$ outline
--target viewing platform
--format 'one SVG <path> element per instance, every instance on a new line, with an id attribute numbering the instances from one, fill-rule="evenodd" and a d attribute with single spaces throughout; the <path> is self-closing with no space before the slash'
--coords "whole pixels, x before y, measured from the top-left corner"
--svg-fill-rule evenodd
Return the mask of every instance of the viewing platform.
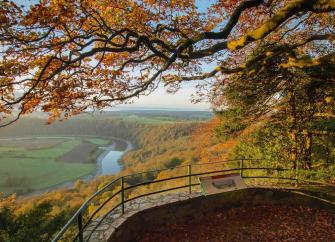
<path id="1" fill-rule="evenodd" d="M 241 232 L 236 232 L 230 235 L 234 228 L 224 233 L 225 228 L 232 226 L 242 227 L 247 234 L 253 229 L 254 223 L 243 224 L 251 215 L 244 218 L 246 210 L 250 209 L 258 216 L 255 220 L 264 221 L 256 228 L 266 232 L 266 225 L 278 221 L 286 221 L 285 212 L 291 213 L 295 217 L 300 218 L 299 214 L 322 214 L 322 218 L 329 219 L 329 231 L 335 231 L 335 224 L 330 221 L 335 221 L 335 185 L 318 181 L 306 180 L 309 176 L 306 171 L 297 169 L 293 170 L 280 167 L 264 166 L 265 160 L 238 159 L 218 162 L 187 165 L 168 169 L 149 171 L 120 177 L 107 184 L 89 198 L 73 216 L 58 234 L 53 241 L 106 241 L 110 242 L 145 241 L 155 241 L 161 238 L 165 241 L 178 241 L 170 238 L 169 233 L 179 239 L 185 235 L 185 241 L 201 241 L 214 236 L 211 241 L 220 241 L 221 236 L 232 236 L 223 241 L 240 241 L 232 239 Z M 317 227 L 311 231 L 311 236 L 317 236 L 321 233 Z M 266 215 L 278 214 L 279 217 L 275 217 L 269 221 Z M 325 239 L 335 238 L 335 234 L 326 234 Z M 235 211 L 231 216 L 233 223 L 226 217 L 231 211 Z M 283 229 L 277 224 L 273 224 L 278 230 Z M 307 221 L 309 217 L 313 218 L 317 215 L 312 216 L 302 217 Z M 288 219 L 287 224 L 292 223 L 292 228 L 297 227 Z M 294 229 L 288 233 L 295 234 Z M 213 187 L 206 187 L 210 183 Z M 208 183 L 209 178 L 214 180 Z M 223 220 L 217 217 L 223 216 Z"/>
<path id="2" fill-rule="evenodd" d="M 115 210 L 105 218 L 103 222 L 94 231 L 89 240 L 94 242 L 101 241 L 108 241 L 118 229 L 127 219 L 140 212 L 151 208 L 155 208 L 164 205 L 178 202 L 201 196 L 200 192 L 189 193 L 187 192 L 179 192 L 181 193 L 158 194 L 145 197 L 134 200 L 125 205 L 125 212 L 126 213 L 122 214 L 121 207 Z M 97 220 L 96 222 L 91 224 L 85 231 L 84 238 L 87 238 L 94 228 L 98 222 Z"/>

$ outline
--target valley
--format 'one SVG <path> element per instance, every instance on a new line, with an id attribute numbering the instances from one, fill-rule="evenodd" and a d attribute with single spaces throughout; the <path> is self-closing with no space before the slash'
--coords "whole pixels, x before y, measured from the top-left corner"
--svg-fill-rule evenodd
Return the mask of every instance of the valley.
<path id="1" fill-rule="evenodd" d="M 32 117 L 24 118 L 10 126 L 0 130 L 0 191 L 6 195 L 12 194 L 23 195 L 36 194 L 61 188 L 71 188 L 76 180 L 80 179 L 86 182 L 100 175 L 112 175 L 118 173 L 122 174 L 151 169 L 178 165 L 184 162 L 189 162 L 196 159 L 193 154 L 195 149 L 193 145 L 187 145 L 189 136 L 192 130 L 199 125 L 196 119 L 190 118 L 189 113 L 153 112 L 145 112 L 144 114 L 127 112 L 91 116 L 82 115 L 67 121 L 60 122 L 50 125 L 45 125 L 43 117 Z M 200 112 L 200 118 L 205 116 Z M 191 115 L 196 116 L 196 112 Z"/>
<path id="2" fill-rule="evenodd" d="M 38 191 L 42 191 L 46 189 L 59 188 L 64 186 L 68 186 L 74 181 L 80 178 L 86 180 L 92 179 L 95 175 L 117 173 L 120 169 L 117 162 L 123 153 L 122 150 L 114 150 L 122 145 L 120 140 L 116 140 L 103 138 L 67 137 L 57 137 L 47 136 L 49 137 L 2 138 L 0 141 L 1 146 L 0 151 L 0 162 L 1 166 L 0 175 L 0 190 L 5 194 L 15 193 L 19 195 L 23 195 Z M 110 166 L 118 168 L 108 172 Z M 108 161 L 104 158 L 109 154 Z M 109 165 L 112 161 L 113 165 Z"/>

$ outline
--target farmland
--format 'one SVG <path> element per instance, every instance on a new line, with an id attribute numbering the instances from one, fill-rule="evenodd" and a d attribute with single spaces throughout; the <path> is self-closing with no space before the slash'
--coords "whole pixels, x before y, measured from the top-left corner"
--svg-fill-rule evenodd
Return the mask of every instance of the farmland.
<path id="1" fill-rule="evenodd" d="M 180 112 L 144 111 L 134 112 L 108 112 L 93 116 L 84 114 L 62 122 L 56 122 L 51 125 L 45 125 L 44 117 L 26 117 L 0 130 L 0 192 L 4 192 L 6 195 L 11 193 L 26 194 L 36 190 L 42 190 L 67 181 L 71 181 L 96 171 L 96 159 L 103 150 L 97 147 L 113 145 L 113 150 L 122 151 L 127 148 L 127 143 L 121 140 L 128 140 L 133 146 L 133 150 L 124 155 L 120 161 L 126 170 L 133 169 L 139 171 L 154 167 L 158 167 L 170 161 L 172 155 L 178 157 L 186 162 L 192 158 L 189 152 L 179 153 L 181 157 L 176 154 L 175 147 L 188 150 L 194 148 L 188 145 L 178 145 L 177 139 L 181 136 L 188 135 L 197 125 L 197 121 L 202 122 L 211 115 L 206 112 Z M 182 138 L 185 144 L 188 142 L 187 138 Z"/>
<path id="2" fill-rule="evenodd" d="M 20 138 L 4 139 L 0 140 L 0 163 L 1 167 L 0 174 L 0 190 L 6 194 L 15 192 L 21 194 L 49 187 L 92 173 L 96 168 L 95 161 L 97 156 L 101 153 L 98 147 L 101 145 L 106 145 L 110 143 L 110 140 L 95 138 L 83 138 L 75 137 L 59 138 L 48 137 L 44 138 Z"/>

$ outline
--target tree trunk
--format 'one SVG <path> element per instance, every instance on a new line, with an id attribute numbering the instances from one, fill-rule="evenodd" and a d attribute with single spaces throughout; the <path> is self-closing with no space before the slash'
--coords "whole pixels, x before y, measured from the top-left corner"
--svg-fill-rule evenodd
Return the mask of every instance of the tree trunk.
<path id="1" fill-rule="evenodd" d="M 298 156 L 298 146 L 297 127 L 297 118 L 296 107 L 294 91 L 290 93 L 290 97 L 289 104 L 291 109 L 290 112 L 290 119 L 292 123 L 291 127 L 290 136 L 292 141 L 291 158 L 292 165 L 293 169 L 296 169 Z"/>
<path id="2" fill-rule="evenodd" d="M 330 151 L 329 142 L 329 131 L 327 134 L 326 147 L 327 153 L 326 160 L 326 164 L 328 168 L 329 165 L 329 160 L 331 149 Z"/>
<path id="3" fill-rule="evenodd" d="M 305 135 L 305 139 L 304 156 L 304 161 L 306 164 L 306 168 L 308 168 L 310 170 L 312 168 L 311 163 L 312 147 L 312 133 L 307 131 L 307 133 Z"/>
<path id="4" fill-rule="evenodd" d="M 297 145 L 298 147 L 297 140 L 297 135 L 296 131 L 292 131 L 290 134 L 292 142 L 291 156 L 291 160 L 293 169 L 296 169 L 297 160 L 298 156 L 298 149 Z"/>

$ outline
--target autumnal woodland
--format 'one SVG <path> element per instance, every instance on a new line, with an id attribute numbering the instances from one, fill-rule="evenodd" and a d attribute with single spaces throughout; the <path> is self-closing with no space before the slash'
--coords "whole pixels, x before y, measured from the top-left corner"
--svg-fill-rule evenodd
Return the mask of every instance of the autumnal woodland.
<path id="1" fill-rule="evenodd" d="M 146 124 L 135 122 L 113 121 L 117 137 L 121 131 L 137 143 L 138 147 L 121 158 L 125 168 L 120 174 L 160 167 L 173 167 L 181 164 L 194 163 L 232 158 L 267 158 L 274 166 L 302 170 L 301 177 L 334 184 L 335 180 L 335 51 L 335 0 L 218 0 L 207 3 L 206 8 L 199 8 L 199 1 L 189 0 L 131 0 L 119 1 L 99 0 L 42 0 L 28 6 L 21 6 L 14 1 L 0 1 L 0 111 L 1 127 L 10 128 L 27 114 L 42 111 L 49 114 L 48 122 L 53 123 L 87 111 L 102 110 L 119 104 L 132 102 L 133 98 L 149 94 L 162 84 L 169 93 L 177 92 L 184 83 L 193 82 L 197 83 L 197 91 L 193 97 L 194 102 L 206 100 L 211 103 L 214 115 L 210 122 L 173 122 L 169 124 Z M 26 229 L 34 226 L 29 218 L 39 213 L 44 229 L 37 232 L 36 241 L 47 241 L 86 197 L 107 182 L 108 178 L 102 177 L 88 184 L 78 181 L 74 189 L 50 193 L 51 201 L 43 196 L 36 198 L 33 208 L 25 203 L 15 204 L 15 195 L 3 199 L 0 218 L 7 227 L 0 231 L 0 238 L 10 241 L 10 234 L 17 236 L 13 241 L 17 241 L 24 236 Z M 170 174 L 159 174 L 141 179 L 152 179 Z"/>

